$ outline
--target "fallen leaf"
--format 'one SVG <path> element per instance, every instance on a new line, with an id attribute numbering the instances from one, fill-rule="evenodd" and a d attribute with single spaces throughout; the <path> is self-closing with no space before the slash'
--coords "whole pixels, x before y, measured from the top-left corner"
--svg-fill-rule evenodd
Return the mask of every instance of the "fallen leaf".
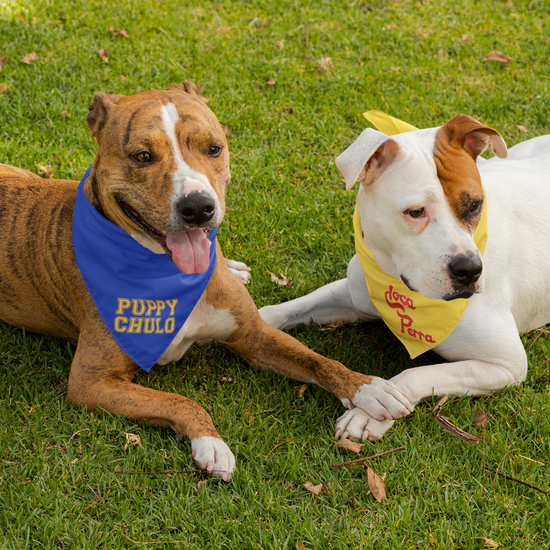
<path id="1" fill-rule="evenodd" d="M 0 93 L 3 93 L 9 90 L 10 89 L 10 85 L 6 83 L 0 83 Z"/>
<path id="2" fill-rule="evenodd" d="M 65 110 L 64 109 L 61 113 L 62 115 L 68 117 L 66 118 L 71 118 L 72 116 L 73 115 L 69 112 Z"/>
<path id="3" fill-rule="evenodd" d="M 512 58 L 496 50 L 493 50 L 486 55 L 482 59 L 483 62 L 488 61 L 493 61 L 501 63 L 505 65 L 508 65 L 512 59 Z"/>
<path id="4" fill-rule="evenodd" d="M 364 467 L 365 473 L 366 471 L 367 485 L 377 502 L 381 502 L 386 499 L 385 481 L 380 475 L 373 470 L 366 464 Z"/>
<path id="5" fill-rule="evenodd" d="M 21 22 L 25 22 L 25 17 L 20 13 L 19 15 L 18 13 L 18 18 Z"/>
<path id="6" fill-rule="evenodd" d="M 271 277 L 271 281 L 279 285 L 280 286 L 286 286 L 290 284 L 291 284 L 291 279 L 285 276 L 284 274 L 280 273 L 277 275 L 270 273 Z"/>
<path id="7" fill-rule="evenodd" d="M 299 398 L 303 398 L 303 396 L 304 392 L 308 389 L 309 385 L 308 384 L 304 384 L 300 387 L 298 395 Z"/>
<path id="8" fill-rule="evenodd" d="M 296 545 L 296 549 L 299 550 L 306 550 L 304 545 L 300 542 L 298 541 Z"/>
<path id="9" fill-rule="evenodd" d="M 477 426 L 485 427 L 486 422 L 487 420 L 487 416 L 485 412 L 483 410 L 479 409 L 477 413 L 474 421 Z"/>
<path id="10" fill-rule="evenodd" d="M 294 113 L 293 108 L 289 106 L 285 106 L 282 111 L 282 113 L 287 114 L 292 114 Z"/>
<path id="11" fill-rule="evenodd" d="M 202 480 L 192 484 L 195 490 L 197 490 L 197 491 L 204 487 L 207 483 L 207 480 Z"/>
<path id="12" fill-rule="evenodd" d="M 226 137 L 230 137 L 231 136 L 231 132 L 229 126 L 225 125 L 223 127 L 224 133 Z"/>
<path id="13" fill-rule="evenodd" d="M 305 489 L 317 495 L 321 493 L 323 486 L 323 484 L 321 483 L 317 485 L 313 485 L 312 483 L 308 481 L 303 486 Z"/>
<path id="14" fill-rule="evenodd" d="M 482 537 L 485 542 L 484 548 L 487 549 L 491 549 L 491 550 L 499 548 L 500 545 L 496 542 L 493 540 L 488 538 Z"/>
<path id="15" fill-rule="evenodd" d="M 320 71 L 322 72 L 326 72 L 334 68 L 334 66 L 330 57 L 326 58 L 318 59 L 317 63 Z"/>
<path id="16" fill-rule="evenodd" d="M 280 51 L 284 49 L 285 41 L 284 39 L 283 39 L 275 43 L 278 45 Z"/>
<path id="17" fill-rule="evenodd" d="M 276 84 L 276 82 L 273 78 L 269 78 L 265 83 L 267 85 L 268 85 L 272 86 Z"/>
<path id="18" fill-rule="evenodd" d="M 114 29 L 114 27 L 112 25 L 109 27 L 109 31 L 113 33 L 113 37 L 116 37 L 117 35 L 121 35 L 126 38 L 129 38 L 129 34 L 126 30 L 122 29 Z"/>
<path id="19" fill-rule="evenodd" d="M 37 18 L 35 17 L 33 17 L 31 21 L 31 25 L 34 26 L 36 26 L 37 22 Z"/>
<path id="20" fill-rule="evenodd" d="M 32 65 L 32 63 L 38 59 L 38 55 L 34 52 L 31 52 L 23 57 L 20 61 L 28 65 Z"/>
<path id="21" fill-rule="evenodd" d="M 8 58 L 6 56 L 2 56 L 1 58 L 0 56 L 0 72 L 2 69 L 2 67 L 8 63 Z"/>
<path id="22" fill-rule="evenodd" d="M 127 78 L 126 76 L 122 75 L 120 75 L 120 77 L 121 81 L 125 81 Z"/>
<path id="23" fill-rule="evenodd" d="M 337 441 L 336 444 L 337 448 L 343 448 L 356 453 L 360 455 L 361 449 L 361 448 L 365 445 L 345 438 Z"/>
<path id="24" fill-rule="evenodd" d="M 98 54 L 99 56 L 105 63 L 109 63 L 109 61 L 108 57 L 110 53 L 110 50 L 108 49 L 99 49 Z"/>
<path id="25" fill-rule="evenodd" d="M 141 439 L 139 435 L 130 433 L 123 433 L 126 437 L 126 443 L 123 450 L 127 450 L 129 446 L 141 446 Z"/>
<path id="26" fill-rule="evenodd" d="M 517 128 L 521 131 L 525 133 L 529 133 L 528 127 L 527 129 L 524 125 L 517 125 Z"/>
<path id="27" fill-rule="evenodd" d="M 39 164 L 35 165 L 37 166 L 39 174 L 44 174 L 42 175 L 49 177 L 47 178 L 52 178 L 53 174 L 53 167 L 49 165 L 44 165 Z"/>

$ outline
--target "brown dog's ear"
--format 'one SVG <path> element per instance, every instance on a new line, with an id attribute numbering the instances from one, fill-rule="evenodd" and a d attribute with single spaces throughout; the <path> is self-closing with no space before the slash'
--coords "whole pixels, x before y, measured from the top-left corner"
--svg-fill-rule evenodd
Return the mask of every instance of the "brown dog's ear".
<path id="1" fill-rule="evenodd" d="M 185 80 L 182 84 L 177 84 L 172 86 L 167 89 L 170 90 L 176 90 L 184 92 L 190 95 L 194 96 L 198 99 L 206 103 L 209 100 L 201 96 L 202 86 L 197 87 L 193 82 Z"/>
<path id="2" fill-rule="evenodd" d="M 97 92 L 93 101 L 88 107 L 89 111 L 90 111 L 86 118 L 87 124 L 91 131 L 92 136 L 96 137 L 100 130 L 103 126 L 107 118 L 107 114 L 109 107 L 117 103 L 126 96 L 119 94 L 107 94 L 103 92 Z"/>
<path id="3" fill-rule="evenodd" d="M 463 114 L 461 114 L 447 122 L 439 131 L 445 132 L 446 137 L 452 146 L 461 147 L 475 160 L 490 144 L 493 152 L 498 158 L 506 158 L 508 153 L 505 141 L 499 133 L 495 130 L 485 126 L 473 118 Z"/>

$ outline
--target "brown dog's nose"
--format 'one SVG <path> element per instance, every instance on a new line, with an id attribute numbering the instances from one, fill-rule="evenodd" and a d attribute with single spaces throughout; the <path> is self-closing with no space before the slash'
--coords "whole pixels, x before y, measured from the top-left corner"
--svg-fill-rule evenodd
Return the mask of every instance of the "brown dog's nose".
<path id="1" fill-rule="evenodd" d="M 448 266 L 451 277 L 462 285 L 467 286 L 478 281 L 482 272 L 482 261 L 477 255 L 471 254 L 461 254 L 452 259 Z"/>
<path id="2" fill-rule="evenodd" d="M 181 199 L 177 205 L 177 210 L 187 225 L 199 226 L 211 220 L 215 212 L 215 201 L 208 195 L 194 191 L 187 196 Z"/>

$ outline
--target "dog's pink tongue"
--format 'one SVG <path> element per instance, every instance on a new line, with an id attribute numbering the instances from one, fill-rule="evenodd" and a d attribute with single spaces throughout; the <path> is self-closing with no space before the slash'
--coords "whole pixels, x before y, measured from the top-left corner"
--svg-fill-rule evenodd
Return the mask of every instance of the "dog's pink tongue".
<path id="1" fill-rule="evenodd" d="M 168 233 L 166 236 L 166 243 L 172 254 L 172 259 L 177 266 L 185 274 L 202 273 L 206 271 L 209 265 L 210 252 L 209 250 L 210 242 L 205 232 L 201 229 L 196 229 L 185 232 L 180 232 Z"/>

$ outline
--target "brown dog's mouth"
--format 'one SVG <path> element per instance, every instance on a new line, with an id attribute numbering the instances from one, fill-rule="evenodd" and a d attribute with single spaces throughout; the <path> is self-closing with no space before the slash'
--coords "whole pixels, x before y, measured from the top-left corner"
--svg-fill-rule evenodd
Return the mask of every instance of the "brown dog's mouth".
<path id="1" fill-rule="evenodd" d="M 118 197 L 116 197 L 117 202 L 124 214 L 148 236 L 160 245 L 170 258 L 172 254 L 166 243 L 166 233 L 150 225 L 130 206 L 124 201 Z"/>
<path id="2" fill-rule="evenodd" d="M 144 233 L 161 246 L 164 251 L 183 273 L 189 274 L 205 272 L 209 265 L 210 257 L 209 249 L 211 244 L 208 238 L 211 229 L 199 228 L 191 229 L 187 231 L 175 232 L 166 233 L 152 226 L 143 219 L 133 208 L 120 198 L 116 197 L 117 202 L 126 217 L 141 229 Z"/>

